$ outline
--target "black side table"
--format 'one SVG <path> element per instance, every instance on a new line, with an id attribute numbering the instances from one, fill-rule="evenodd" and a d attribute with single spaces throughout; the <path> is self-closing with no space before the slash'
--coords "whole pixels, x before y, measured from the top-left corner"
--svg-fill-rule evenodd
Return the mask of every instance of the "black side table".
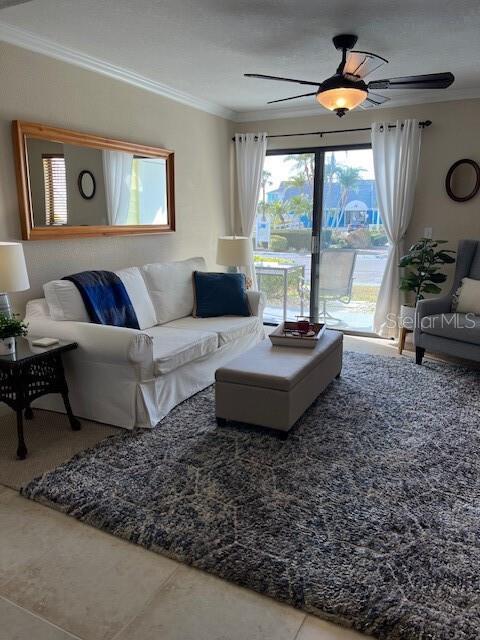
<path id="1" fill-rule="evenodd" d="M 78 348 L 76 343 L 61 341 L 53 346 L 46 348 L 36 347 L 31 344 L 31 339 L 16 338 L 16 354 L 7 356 L 0 356 L 0 401 L 4 402 L 16 412 L 17 418 L 18 446 L 17 457 L 22 460 L 26 458 L 27 450 L 24 439 L 23 428 L 23 411 L 26 419 L 33 419 L 33 413 L 30 405 L 36 398 L 51 393 L 61 393 L 72 430 L 80 430 L 82 424 L 73 414 L 69 400 L 67 383 L 65 377 L 62 359 L 62 353 Z"/>

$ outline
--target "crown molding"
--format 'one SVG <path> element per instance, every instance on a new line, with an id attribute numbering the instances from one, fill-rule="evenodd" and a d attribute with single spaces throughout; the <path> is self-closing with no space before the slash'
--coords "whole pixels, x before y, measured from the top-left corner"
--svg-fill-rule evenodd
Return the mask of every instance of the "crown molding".
<path id="1" fill-rule="evenodd" d="M 68 63 L 124 82 L 188 106 L 238 123 L 314 116 L 331 115 L 316 104 L 312 104 L 294 107 L 275 107 L 256 110 L 236 111 L 219 104 L 202 99 L 141 75 L 132 70 L 121 67 L 100 59 L 56 43 L 33 33 L 0 21 L 0 40 Z M 427 96 L 415 95 L 392 100 L 374 109 L 392 108 L 440 102 L 480 98 L 480 89 L 451 89 Z"/>
<path id="2" fill-rule="evenodd" d="M 150 79 L 131 70 L 120 67 L 103 60 L 64 46 L 30 32 L 0 21 L 0 40 L 20 47 L 38 53 L 81 67 L 124 82 L 199 110 L 230 120 L 235 120 L 237 113 L 223 106 L 191 95 L 154 80 Z"/>
<path id="3" fill-rule="evenodd" d="M 264 121 L 280 119 L 296 118 L 312 116 L 327 116 L 333 114 L 314 104 L 301 106 L 292 108 L 285 107 L 254 110 L 234 113 L 233 117 L 234 121 L 240 123 L 245 122 Z M 441 102 L 446 102 L 480 98 L 480 88 L 474 89 L 449 89 L 446 91 L 442 91 L 437 95 L 430 95 L 423 98 L 420 96 L 406 96 L 398 99 L 392 98 L 389 102 L 379 106 L 365 111 L 377 111 L 378 109 L 393 108 Z"/>

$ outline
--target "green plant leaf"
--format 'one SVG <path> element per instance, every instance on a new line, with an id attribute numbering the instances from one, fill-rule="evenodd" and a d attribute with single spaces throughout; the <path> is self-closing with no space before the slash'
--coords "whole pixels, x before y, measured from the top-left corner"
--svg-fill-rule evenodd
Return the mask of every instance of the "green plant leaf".
<path id="1" fill-rule="evenodd" d="M 436 285 L 432 283 L 425 283 L 422 287 L 422 291 L 426 293 L 437 294 L 441 292 L 441 288 Z"/>
<path id="2" fill-rule="evenodd" d="M 428 280 L 432 282 L 437 284 L 442 283 L 446 281 L 447 277 L 445 274 L 439 273 L 431 273 L 428 278 Z"/>
<path id="3" fill-rule="evenodd" d="M 413 259 L 412 256 L 406 255 L 401 258 L 399 263 L 399 267 L 403 268 L 408 266 L 412 264 L 413 263 Z"/>
<path id="4" fill-rule="evenodd" d="M 452 264 L 455 262 L 455 258 L 447 253 L 447 251 L 439 251 L 437 255 L 437 259 L 442 261 L 443 263 L 448 264 Z"/>

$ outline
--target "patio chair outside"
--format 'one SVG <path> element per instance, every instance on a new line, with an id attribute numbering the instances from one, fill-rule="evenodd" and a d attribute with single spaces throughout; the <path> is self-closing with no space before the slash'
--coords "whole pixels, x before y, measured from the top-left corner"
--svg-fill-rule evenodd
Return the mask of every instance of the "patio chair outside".
<path id="1" fill-rule="evenodd" d="M 352 292 L 353 277 L 356 261 L 357 251 L 353 249 L 329 249 L 321 252 L 320 258 L 319 295 L 319 300 L 322 304 L 322 309 L 319 314 L 319 320 L 325 322 L 327 321 L 339 323 L 341 320 L 331 315 L 327 310 L 327 303 L 330 301 L 339 301 L 346 304 L 350 303 Z"/>

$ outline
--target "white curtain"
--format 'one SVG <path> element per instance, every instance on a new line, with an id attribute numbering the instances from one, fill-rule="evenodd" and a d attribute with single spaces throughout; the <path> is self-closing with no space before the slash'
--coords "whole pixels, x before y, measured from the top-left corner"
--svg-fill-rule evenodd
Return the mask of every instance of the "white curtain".
<path id="1" fill-rule="evenodd" d="M 267 146 L 267 133 L 252 133 L 240 134 L 236 133 L 235 139 L 236 165 L 239 209 L 241 230 L 242 235 L 252 238 L 254 228 L 262 175 Z M 255 270 L 253 260 L 250 265 L 246 265 L 245 272 L 252 279 L 253 289 L 257 289 Z"/>
<path id="2" fill-rule="evenodd" d="M 404 249 L 403 240 L 412 214 L 419 161 L 421 141 L 421 131 L 418 120 L 410 119 L 403 121 L 397 121 L 394 127 L 389 127 L 389 122 L 373 123 L 371 132 L 374 169 L 379 209 L 389 243 L 389 254 L 379 293 L 374 319 L 374 330 L 382 337 L 396 338 L 398 330 L 397 318 L 400 308 L 400 273 L 398 265 Z"/>
<path id="3" fill-rule="evenodd" d="M 108 223 L 111 225 L 123 225 L 127 224 L 130 201 L 131 182 L 133 155 L 123 152 L 103 150 L 102 154 L 104 177 L 106 196 Z"/>

